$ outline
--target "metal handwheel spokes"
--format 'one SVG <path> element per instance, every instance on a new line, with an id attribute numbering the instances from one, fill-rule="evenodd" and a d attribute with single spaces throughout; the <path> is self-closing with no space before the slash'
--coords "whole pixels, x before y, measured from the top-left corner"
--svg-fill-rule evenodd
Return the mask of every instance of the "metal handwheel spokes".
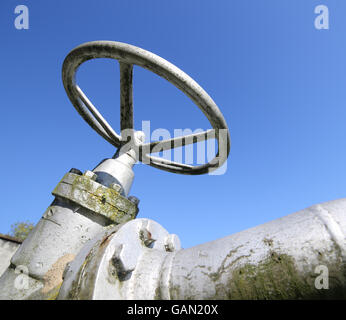
<path id="1" fill-rule="evenodd" d="M 95 41 L 83 44 L 72 50 L 65 59 L 62 72 L 63 82 L 67 94 L 74 107 L 93 129 L 114 146 L 120 148 L 125 146 L 138 150 L 138 159 L 154 167 L 175 173 L 188 174 L 202 174 L 215 170 L 225 162 L 230 150 L 230 138 L 227 125 L 219 109 L 215 103 L 205 91 L 191 78 L 181 70 L 164 59 L 150 52 L 128 44 L 110 41 Z M 182 91 L 198 106 L 208 119 L 213 128 L 204 132 L 162 141 L 140 144 L 134 137 L 133 108 L 132 79 L 133 75 L 133 65 L 137 65 L 149 70 L 166 79 Z M 96 58 L 109 58 L 118 60 L 120 67 L 120 109 L 121 135 L 118 135 L 102 116 L 76 83 L 75 78 L 77 69 L 83 62 Z M 149 153 L 162 151 L 206 140 L 216 138 L 218 142 L 218 151 L 214 159 L 204 165 L 192 166 L 183 164 L 152 156 Z"/>

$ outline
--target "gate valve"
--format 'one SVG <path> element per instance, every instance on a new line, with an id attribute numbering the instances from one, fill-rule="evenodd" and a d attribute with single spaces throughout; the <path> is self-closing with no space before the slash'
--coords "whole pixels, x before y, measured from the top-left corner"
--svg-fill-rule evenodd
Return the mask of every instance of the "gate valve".
<path id="1" fill-rule="evenodd" d="M 215 103 L 203 89 L 185 73 L 164 59 L 150 52 L 128 44 L 108 41 L 97 41 L 83 44 L 72 50 L 64 60 L 62 71 L 63 84 L 69 98 L 75 108 L 93 129 L 118 150 L 113 157 L 102 161 L 91 171 L 82 172 L 74 168 L 67 173 L 52 192 L 55 198 L 33 230 L 13 256 L 9 267 L 0 279 L 0 299 L 55 299 L 60 292 L 60 298 L 69 290 L 70 280 L 77 277 L 81 262 L 86 271 L 85 258 L 92 259 L 88 265 L 95 264 L 102 275 L 106 275 L 110 261 L 115 275 L 122 281 L 142 268 L 142 257 L 150 252 L 168 255 L 181 248 L 178 236 L 171 235 L 156 223 L 148 220 L 134 219 L 137 215 L 139 199 L 128 195 L 134 178 L 133 167 L 137 160 L 168 172 L 194 175 L 207 173 L 216 169 L 226 161 L 230 150 L 230 139 L 227 124 Z M 198 133 L 162 141 L 146 143 L 143 131 L 134 131 L 132 87 L 133 65 L 138 65 L 153 72 L 166 79 L 182 91 L 198 106 L 208 119 L 213 129 Z M 75 79 L 77 70 L 82 63 L 95 58 L 109 58 L 118 60 L 120 67 L 120 123 L 121 133 L 117 134 L 78 86 Z M 215 138 L 218 142 L 218 151 L 214 159 L 203 165 L 191 166 L 152 156 L 158 150 L 162 151 L 202 141 Z M 29 287 L 22 292 L 13 287 L 13 280 L 16 276 L 15 268 L 24 265 L 28 268 Z M 93 297 L 101 297 L 98 293 L 100 287 L 102 297 L 105 283 L 98 281 L 96 292 L 92 293 Z M 119 297 L 132 292 L 131 285 L 136 283 L 131 281 L 124 291 L 119 292 Z M 87 253 L 95 247 L 98 255 L 93 258 Z M 152 264 L 149 260 L 144 265 L 150 273 Z"/>
<path id="2" fill-rule="evenodd" d="M 181 70 L 164 59 L 148 51 L 125 43 L 109 41 L 95 41 L 83 44 L 77 47 L 70 52 L 64 61 L 62 74 L 64 87 L 71 102 L 78 112 L 94 130 L 110 143 L 119 149 L 112 159 L 103 160 L 93 171 L 98 175 L 97 181 L 107 186 L 113 183 L 119 183 L 123 190 L 123 194 L 127 196 L 133 181 L 132 167 L 137 160 L 163 170 L 175 173 L 195 175 L 211 172 L 221 166 L 227 159 L 230 149 L 230 138 L 228 128 L 224 118 L 216 104 L 206 92 L 190 77 Z M 132 86 L 133 70 L 133 65 L 137 65 L 153 72 L 169 81 L 188 96 L 200 109 L 208 119 L 213 129 L 202 132 L 167 140 L 144 143 L 144 133 L 134 131 Z M 77 84 L 75 79 L 77 70 L 83 62 L 96 58 L 109 58 L 118 60 L 120 68 L 120 122 L 121 134 L 117 134 L 92 103 Z M 171 161 L 150 155 L 153 149 L 163 151 L 214 138 L 218 140 L 218 151 L 214 159 L 204 165 L 192 166 Z"/>

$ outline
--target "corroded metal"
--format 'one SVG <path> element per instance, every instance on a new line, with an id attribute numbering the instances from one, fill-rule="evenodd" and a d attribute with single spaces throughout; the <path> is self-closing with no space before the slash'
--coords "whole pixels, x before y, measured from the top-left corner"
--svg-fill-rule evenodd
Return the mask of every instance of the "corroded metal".
<path id="1" fill-rule="evenodd" d="M 145 219 L 132 221 L 118 228 L 112 237 L 107 237 L 83 251 L 73 262 L 74 267 L 69 276 L 69 280 L 60 292 L 60 299 L 188 299 L 307 299 L 346 298 L 346 198 L 314 206 L 301 211 L 262 225 L 224 238 L 187 249 L 181 250 L 177 239 L 155 223 L 151 222 L 151 229 L 142 225 Z M 321 289 L 315 285 L 319 265 L 328 269 L 328 289 Z M 151 247 L 146 245 L 147 238 L 154 240 Z M 174 242 L 178 247 L 174 249 Z"/>
<path id="2" fill-rule="evenodd" d="M 128 129 L 134 129 L 133 118 L 133 99 L 132 86 L 133 70 L 133 66 L 129 64 L 123 63 L 119 63 L 120 67 L 120 108 L 121 112 L 120 116 L 121 122 L 121 131 Z M 124 140 L 124 137 L 121 138 Z"/>
<path id="3" fill-rule="evenodd" d="M 139 144 L 132 138 L 129 142 L 139 152 L 139 160 L 157 168 L 176 173 L 187 174 L 202 174 L 210 172 L 216 169 L 226 161 L 230 150 L 230 138 L 228 128 L 225 120 L 218 107 L 208 94 L 190 77 L 181 70 L 164 59 L 148 51 L 125 43 L 109 41 L 95 41 L 83 44 L 72 50 L 66 58 L 63 65 L 62 76 L 65 89 L 70 100 L 80 114 L 94 130 L 114 146 L 120 148 L 128 142 L 128 136 L 124 137 L 123 132 L 119 135 L 115 132 L 90 101 L 76 83 L 75 78 L 76 71 L 82 63 L 88 60 L 98 58 L 111 58 L 119 61 L 121 79 L 120 83 L 121 109 L 121 130 L 128 129 L 133 129 L 132 75 L 132 66 L 137 65 L 149 70 L 166 79 L 182 91 L 198 106 L 208 119 L 213 128 L 212 135 L 207 131 L 186 137 L 178 137 L 168 141 L 155 142 L 144 144 Z M 217 138 L 218 142 L 218 151 L 214 159 L 207 164 L 196 166 L 190 166 L 154 157 L 149 155 L 155 146 L 156 152 L 213 138 Z"/>
<path id="4" fill-rule="evenodd" d="M 10 266 L 0 279 L 0 299 L 48 299 L 56 297 L 58 291 L 62 282 L 62 273 L 66 263 L 72 260 L 84 245 L 88 241 L 101 231 L 107 222 L 105 217 L 93 214 L 92 212 L 73 203 L 57 197 L 47 209 L 38 223 L 28 236 L 12 258 Z M 13 279 L 18 277 L 15 271 L 20 266 L 26 268 L 28 273 L 29 287 L 17 288 Z"/>
<path id="5" fill-rule="evenodd" d="M 71 173 L 67 173 L 52 192 L 53 196 L 58 196 L 71 201 L 85 208 L 90 210 L 94 213 L 102 215 L 109 219 L 109 223 L 123 223 L 135 218 L 138 212 L 137 206 L 132 202 L 123 196 L 113 188 L 109 188 L 95 181 L 86 176 L 82 176 Z M 94 173 L 96 180 L 96 174 Z"/>
<path id="6" fill-rule="evenodd" d="M 74 169 L 74 173 L 68 172 L 54 190 L 55 200 L 47 209 L 38 223 L 11 259 L 11 264 L 0 279 L 0 299 L 55 299 L 63 281 L 63 273 L 67 264 L 73 260 L 87 242 L 91 240 L 108 226 L 122 223 L 134 218 L 138 212 L 137 206 L 119 193 L 119 189 L 107 187 L 95 181 L 98 175 L 89 170 L 82 175 Z M 27 271 L 27 280 L 28 284 L 23 287 L 15 286 L 18 268 L 22 268 Z"/>
<path id="7" fill-rule="evenodd" d="M 73 168 L 52 191 L 56 198 L 46 211 L 39 222 L 12 258 L 10 266 L 0 278 L 0 299 L 101 299 L 275 299 L 346 298 L 346 198 L 317 205 L 260 226 L 211 242 L 181 251 L 179 237 L 169 233 L 156 222 L 146 219 L 131 220 L 138 214 L 138 198 L 127 197 L 134 177 L 132 168 L 136 161 L 150 157 L 151 165 L 168 171 L 189 174 L 200 174 L 215 169 L 225 161 L 228 155 L 230 144 L 228 128 L 217 106 L 201 87 L 179 69 L 163 59 L 143 49 L 116 42 L 101 41 L 84 44 L 73 50 L 65 60 L 63 70 L 64 85 L 71 101 L 78 111 L 99 134 L 119 149 L 114 159 L 105 159 L 92 171 L 87 170 L 84 174 Z M 144 136 L 139 132 L 133 133 L 132 68 L 134 63 L 156 73 L 171 82 L 191 98 L 207 116 L 214 129 L 204 132 L 160 142 L 144 144 Z M 121 121 L 122 137 L 116 133 L 75 83 L 74 78 L 77 69 L 84 61 L 102 57 L 119 59 L 121 79 Z M 192 167 L 147 155 L 156 147 L 167 149 L 208 139 L 215 134 L 221 148 L 227 149 L 219 161 Z M 327 287 L 322 288 L 315 283 L 322 266 L 327 272 Z M 23 270 L 27 270 L 27 286 L 19 288 L 16 283 Z M 129 138 L 131 143 L 129 149 L 122 148 Z M 137 146 L 141 150 L 148 148 L 141 156 L 136 150 Z M 130 136 L 124 134 L 127 129 L 131 129 Z M 221 135 L 220 130 L 226 130 L 227 135 Z"/>
<path id="8" fill-rule="evenodd" d="M 166 274 L 167 284 L 160 287 L 161 297 L 165 299 L 301 299 L 346 298 L 346 199 L 341 199 L 313 206 L 309 208 L 251 229 L 211 242 L 188 249 L 179 251 L 170 259 L 166 261 L 161 271 Z M 315 272 L 317 267 L 323 265 L 330 271 L 328 276 L 329 284 L 329 289 L 318 289 L 315 285 L 316 278 L 319 274 Z"/>
<path id="9" fill-rule="evenodd" d="M 180 242 L 176 236 L 171 235 L 157 223 L 148 219 L 136 219 L 125 224 L 113 227 L 105 231 L 95 238 L 95 241 L 88 243 L 70 265 L 65 275 L 64 282 L 60 290 L 58 299 L 131 299 L 139 295 L 145 296 L 145 299 L 156 299 L 155 288 L 159 287 L 159 270 L 167 249 L 166 244 L 174 239 L 175 247 L 170 248 L 175 251 L 180 249 Z M 154 278 L 148 279 L 148 273 L 152 273 Z M 152 253 L 149 260 L 148 252 Z"/>

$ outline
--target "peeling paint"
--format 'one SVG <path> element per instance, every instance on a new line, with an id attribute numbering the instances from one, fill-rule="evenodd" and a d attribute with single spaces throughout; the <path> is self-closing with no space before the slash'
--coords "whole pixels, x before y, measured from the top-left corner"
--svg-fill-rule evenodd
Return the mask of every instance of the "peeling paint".
<path id="1" fill-rule="evenodd" d="M 46 294 L 53 289 L 58 286 L 61 286 L 63 280 L 62 276 L 67 263 L 68 263 L 74 259 L 75 255 L 73 254 L 66 254 L 63 256 L 54 263 L 46 274 L 45 274 L 43 278 L 44 282 L 44 286 L 41 290 L 43 294 Z"/>

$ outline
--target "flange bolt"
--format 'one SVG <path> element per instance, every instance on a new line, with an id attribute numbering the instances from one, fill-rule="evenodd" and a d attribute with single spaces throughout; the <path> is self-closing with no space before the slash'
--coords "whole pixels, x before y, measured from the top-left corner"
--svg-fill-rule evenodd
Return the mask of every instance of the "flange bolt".
<path id="1" fill-rule="evenodd" d="M 137 197 L 133 196 L 129 196 L 128 199 L 130 201 L 137 206 L 138 206 L 138 205 L 140 201 Z"/>
<path id="2" fill-rule="evenodd" d="M 165 247 L 165 249 L 167 252 L 171 252 L 176 251 L 181 249 L 181 246 L 179 237 L 175 234 L 169 234 L 165 239 L 164 243 Z"/>
<path id="3" fill-rule="evenodd" d="M 90 179 L 94 181 L 96 180 L 97 176 L 95 173 L 89 170 L 88 170 L 84 172 L 84 176 L 89 178 Z"/>
<path id="4" fill-rule="evenodd" d="M 122 189 L 121 185 L 120 185 L 116 183 L 112 183 L 111 185 L 110 183 L 110 188 L 114 190 L 119 193 L 121 193 Z"/>
<path id="5" fill-rule="evenodd" d="M 83 174 L 81 170 L 80 172 L 80 170 L 75 168 L 71 168 L 69 172 L 70 173 L 77 174 L 78 175 L 82 175 Z"/>

